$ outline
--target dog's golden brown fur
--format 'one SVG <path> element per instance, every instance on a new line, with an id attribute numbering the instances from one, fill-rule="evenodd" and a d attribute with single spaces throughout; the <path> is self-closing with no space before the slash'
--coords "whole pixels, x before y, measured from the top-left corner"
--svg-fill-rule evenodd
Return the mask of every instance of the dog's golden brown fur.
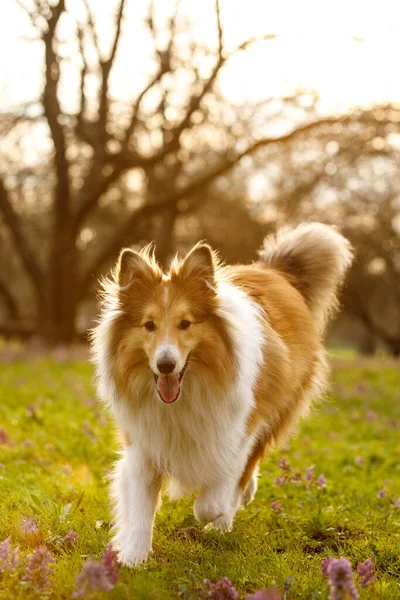
<path id="1" fill-rule="evenodd" d="M 145 559 L 151 546 L 153 520 L 162 481 L 168 481 L 172 492 L 200 491 L 194 507 L 195 517 L 219 529 L 229 529 L 239 506 L 252 500 L 256 490 L 258 466 L 268 448 L 279 443 L 308 410 L 314 398 L 325 388 L 326 366 L 322 338 L 329 315 L 337 306 L 337 293 L 351 260 L 349 243 L 331 228 L 318 224 L 307 224 L 292 230 L 284 230 L 266 240 L 258 262 L 250 266 L 222 266 L 207 244 L 199 244 L 183 259 L 175 258 L 169 271 L 164 274 L 148 248 L 140 253 L 127 249 L 121 253 L 113 279 L 106 283 L 102 317 L 92 337 L 101 396 L 112 408 L 126 440 L 126 448 L 116 467 L 112 488 L 116 511 L 114 541 L 119 548 L 121 562 L 135 565 Z"/>

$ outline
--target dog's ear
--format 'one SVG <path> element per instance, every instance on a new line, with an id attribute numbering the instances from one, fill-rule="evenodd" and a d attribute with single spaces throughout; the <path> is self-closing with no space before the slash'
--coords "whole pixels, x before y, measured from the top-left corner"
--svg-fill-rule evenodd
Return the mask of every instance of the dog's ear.
<path id="1" fill-rule="evenodd" d="M 180 276 L 186 278 L 199 279 L 203 280 L 209 289 L 214 290 L 215 284 L 215 273 L 217 265 L 217 259 L 215 254 L 209 245 L 202 242 L 200 242 L 188 253 L 181 264 L 180 272 Z"/>
<path id="2" fill-rule="evenodd" d="M 159 269 L 155 261 L 154 257 L 151 253 L 151 249 L 145 249 L 144 251 L 138 252 L 129 248 L 125 248 L 121 250 L 117 263 L 116 270 L 118 284 L 122 290 L 123 289 L 130 285 L 131 282 L 140 279 L 145 279 L 149 280 L 155 278 L 156 274 L 155 269 Z"/>

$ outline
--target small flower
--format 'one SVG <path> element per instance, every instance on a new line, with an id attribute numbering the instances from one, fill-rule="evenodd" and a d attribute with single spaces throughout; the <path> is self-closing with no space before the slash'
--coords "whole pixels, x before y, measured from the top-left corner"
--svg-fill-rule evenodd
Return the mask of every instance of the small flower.
<path id="1" fill-rule="evenodd" d="M 394 501 L 394 505 L 398 508 L 400 508 L 400 497 L 398 498 Z"/>
<path id="2" fill-rule="evenodd" d="M 210 598 L 214 600 L 237 600 L 239 597 L 238 593 L 233 586 L 231 582 L 227 577 L 223 577 L 219 582 L 213 583 L 207 579 L 204 580 L 204 584 L 208 587 L 208 592 L 207 590 L 205 598 Z"/>
<path id="3" fill-rule="evenodd" d="M 24 442 L 24 446 L 28 448 L 33 446 L 34 442 L 31 440 L 25 440 Z"/>
<path id="4" fill-rule="evenodd" d="M 387 491 L 385 487 L 378 492 L 377 496 L 379 499 L 383 499 L 387 497 Z"/>
<path id="5" fill-rule="evenodd" d="M 69 545 L 75 545 L 76 542 L 79 537 L 79 534 L 72 530 L 70 530 L 64 537 L 62 540 L 63 543 Z"/>
<path id="6" fill-rule="evenodd" d="M 12 550 L 10 540 L 12 539 L 9 537 L 0 543 L 0 573 L 4 574 L 5 573 L 14 571 L 18 563 L 18 548 Z"/>
<path id="7" fill-rule="evenodd" d="M 332 559 L 327 568 L 328 579 L 328 583 L 330 586 L 330 591 L 329 600 L 359 600 L 359 595 L 354 583 L 354 577 L 350 562 L 345 558 L 340 558 L 338 559 Z"/>
<path id="8" fill-rule="evenodd" d="M 316 481 L 318 489 L 322 489 L 327 487 L 327 482 L 325 476 L 322 474 L 320 474 L 317 479 Z"/>
<path id="9" fill-rule="evenodd" d="M 105 551 L 102 556 L 102 563 L 105 569 L 106 574 L 110 582 L 115 585 L 119 578 L 120 572 L 120 565 L 118 562 L 118 555 L 117 551 L 113 550 L 111 543 Z"/>
<path id="10" fill-rule="evenodd" d="M 269 589 L 263 588 L 257 591 L 253 594 L 246 597 L 246 600 L 282 600 L 282 595 L 276 587 L 274 587 Z"/>
<path id="11" fill-rule="evenodd" d="M 366 559 L 366 560 L 359 564 L 357 571 L 358 574 L 361 578 L 360 585 L 362 588 L 365 588 L 372 584 L 376 579 L 374 573 L 375 569 L 374 564 L 370 558 Z"/>
<path id="12" fill-rule="evenodd" d="M 63 464 L 62 470 L 65 474 L 72 475 L 73 471 L 72 467 L 68 464 L 64 465 Z"/>
<path id="13" fill-rule="evenodd" d="M 279 463 L 279 468 L 285 471 L 289 471 L 291 468 L 289 463 L 288 462 L 286 457 L 282 457 Z"/>
<path id="14" fill-rule="evenodd" d="M 282 504 L 280 500 L 276 500 L 271 503 L 270 508 L 272 511 L 278 514 L 281 514 L 283 509 Z"/>
<path id="15" fill-rule="evenodd" d="M 47 586 L 50 582 L 48 577 L 51 573 L 52 565 L 56 562 L 45 546 L 38 546 L 35 550 L 34 554 L 31 555 L 23 577 L 23 581 L 29 581 L 39 588 Z"/>
<path id="16" fill-rule="evenodd" d="M 327 558 L 321 561 L 321 570 L 322 574 L 324 577 L 328 577 L 328 573 L 331 562 L 335 559 L 332 557 L 327 557 Z"/>
<path id="17" fill-rule="evenodd" d="M 274 483 L 277 485 L 282 485 L 286 483 L 286 478 L 279 476 L 275 478 Z"/>
<path id="18" fill-rule="evenodd" d="M 305 479 L 307 481 L 314 481 L 315 477 L 314 471 L 315 467 L 315 465 L 313 465 L 311 466 L 306 468 Z"/>
<path id="19" fill-rule="evenodd" d="M 28 534 L 36 532 L 38 529 L 38 523 L 36 519 L 32 517 L 23 517 L 21 523 L 21 528 L 22 532 Z"/>
<path id="20" fill-rule="evenodd" d="M 10 443 L 10 437 L 9 435 L 3 427 L 0 427 L 0 444 L 1 444 L 5 445 Z"/>
<path id="21" fill-rule="evenodd" d="M 358 466 L 359 466 L 363 465 L 365 461 L 363 457 L 361 456 L 356 456 L 354 460 L 355 464 Z"/>
<path id="22" fill-rule="evenodd" d="M 109 579 L 107 575 L 106 570 L 103 564 L 92 560 L 85 562 L 81 571 L 76 578 L 76 585 L 77 589 L 71 597 L 74 598 L 86 597 L 87 593 L 98 591 L 109 591 L 114 587 L 112 582 Z"/>

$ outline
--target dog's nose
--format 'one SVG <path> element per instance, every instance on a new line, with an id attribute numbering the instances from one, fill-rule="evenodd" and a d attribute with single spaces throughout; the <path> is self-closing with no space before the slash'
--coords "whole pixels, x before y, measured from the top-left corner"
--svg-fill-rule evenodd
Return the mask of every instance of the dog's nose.
<path id="1" fill-rule="evenodd" d="M 160 372 L 161 373 L 165 375 L 171 374 L 174 371 L 176 364 L 175 360 L 169 357 L 164 357 L 159 359 L 157 363 L 157 367 Z"/>

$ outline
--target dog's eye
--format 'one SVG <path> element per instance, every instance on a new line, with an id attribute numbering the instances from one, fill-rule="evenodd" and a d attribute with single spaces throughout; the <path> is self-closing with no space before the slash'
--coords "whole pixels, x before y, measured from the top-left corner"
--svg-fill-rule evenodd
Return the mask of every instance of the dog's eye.
<path id="1" fill-rule="evenodd" d="M 144 324 L 145 329 L 150 332 L 154 331 L 156 327 L 153 321 L 149 321 Z"/>
<path id="2" fill-rule="evenodd" d="M 190 327 L 191 323 L 190 321 L 186 320 L 182 320 L 179 325 L 178 328 L 181 330 L 186 330 Z"/>

